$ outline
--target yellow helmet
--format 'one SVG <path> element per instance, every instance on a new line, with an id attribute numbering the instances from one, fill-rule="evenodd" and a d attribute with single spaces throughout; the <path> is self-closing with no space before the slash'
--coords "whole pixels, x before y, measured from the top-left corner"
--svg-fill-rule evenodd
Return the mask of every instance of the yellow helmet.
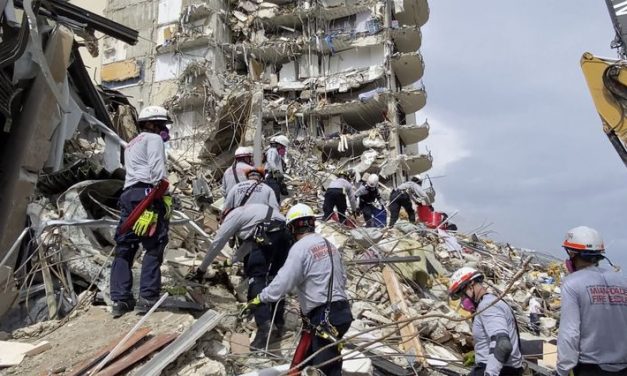
<path id="1" fill-rule="evenodd" d="M 286 224 L 290 225 L 289 224 L 298 219 L 305 218 L 316 218 L 313 209 L 309 206 L 305 204 L 297 204 L 293 206 L 293 207 L 289 209 L 286 215 Z"/>

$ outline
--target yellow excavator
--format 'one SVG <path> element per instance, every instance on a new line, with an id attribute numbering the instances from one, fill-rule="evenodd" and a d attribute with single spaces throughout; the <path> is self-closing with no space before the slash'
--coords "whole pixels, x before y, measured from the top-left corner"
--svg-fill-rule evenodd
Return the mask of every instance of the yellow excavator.
<path id="1" fill-rule="evenodd" d="M 620 59 L 610 59 L 597 57 L 588 52 L 584 53 L 581 59 L 581 66 L 598 113 L 601 118 L 604 131 L 625 165 L 627 166 L 627 0 L 606 0 L 616 34 L 616 36 L 610 47 L 617 49 Z"/>

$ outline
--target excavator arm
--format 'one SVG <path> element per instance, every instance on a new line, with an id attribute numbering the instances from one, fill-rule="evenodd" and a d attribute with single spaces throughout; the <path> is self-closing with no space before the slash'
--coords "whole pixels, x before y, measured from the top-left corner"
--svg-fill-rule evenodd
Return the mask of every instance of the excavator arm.
<path id="1" fill-rule="evenodd" d="M 604 131 L 625 165 L 627 166 L 627 66 L 627 60 L 614 60 L 596 57 L 586 51 L 581 59 L 581 66 L 597 111 L 601 119 Z"/>
<path id="2" fill-rule="evenodd" d="M 598 113 L 601 118 L 604 131 L 625 165 L 627 166 L 627 70 L 627 0 L 605 0 L 615 32 L 615 37 L 610 46 L 617 50 L 620 60 L 615 60 L 596 57 L 590 53 L 584 53 L 581 59 L 581 66 Z"/>

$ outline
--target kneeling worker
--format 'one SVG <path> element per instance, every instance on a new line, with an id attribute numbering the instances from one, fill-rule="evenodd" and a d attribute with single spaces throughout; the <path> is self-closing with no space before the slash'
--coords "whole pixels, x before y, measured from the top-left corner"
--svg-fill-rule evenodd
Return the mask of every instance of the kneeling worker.
<path id="1" fill-rule="evenodd" d="M 390 211 L 390 222 L 389 227 L 393 227 L 399 217 L 401 207 L 404 208 L 408 216 L 409 222 L 414 223 L 416 222 L 415 211 L 413 207 L 413 202 L 424 204 L 429 204 L 429 198 L 421 186 L 422 182 L 419 176 L 413 176 L 410 180 L 401 184 L 391 192 L 390 198 L 390 202 L 388 206 Z"/>
<path id="2" fill-rule="evenodd" d="M 463 309 L 472 313 L 480 312 L 473 320 L 472 329 L 475 357 L 475 365 L 468 376 L 518 376 L 523 374 L 522 361 L 522 355 L 520 350 L 519 335 L 516 320 L 511 307 L 502 300 L 495 302 L 498 298 L 487 291 L 483 284 L 484 276 L 474 268 L 468 267 L 463 267 L 454 273 L 451 279 L 451 285 L 448 290 L 451 297 L 455 299 L 461 298 L 461 304 Z"/>
<path id="3" fill-rule="evenodd" d="M 276 301 L 296 287 L 303 319 L 306 327 L 314 333 L 308 354 L 310 355 L 332 342 L 332 338 L 340 340 L 349 328 L 353 320 L 346 290 L 346 275 L 339 251 L 327 240 L 315 232 L 315 216 L 313 210 L 307 205 L 297 204 L 287 212 L 287 226 L 297 241 L 289 251 L 287 260 L 274 279 L 256 298 L 249 302 L 248 306 Z M 339 346 L 331 346 L 313 358 L 311 365 L 315 367 L 329 360 L 340 356 Z M 342 360 L 340 359 L 318 368 L 327 376 L 341 376 Z"/>
<path id="4" fill-rule="evenodd" d="M 244 261 L 244 273 L 249 280 L 248 299 L 257 296 L 261 291 L 277 273 L 284 263 L 291 243 L 291 237 L 285 226 L 285 217 L 277 210 L 267 205 L 250 203 L 232 210 L 225 214 L 222 224 L 218 230 L 200 266 L 186 276 L 186 279 L 195 280 L 201 282 L 208 267 L 233 236 L 237 237 L 240 244 L 232 261 Z M 251 346 L 258 349 L 264 348 L 271 331 L 271 321 L 275 309 L 276 313 L 275 321 L 276 333 L 280 333 L 284 325 L 284 304 L 262 304 L 255 308 L 253 313 L 258 330 Z"/>
<path id="5" fill-rule="evenodd" d="M 599 262 L 606 257 L 603 240 L 598 232 L 590 227 L 582 226 L 569 230 L 562 245 L 570 257 L 566 262 L 570 274 L 562 281 L 561 292 L 560 322 L 557 341 L 557 375 L 566 376 L 572 372 L 576 376 L 627 376 L 627 278 L 622 274 L 599 267 Z"/>

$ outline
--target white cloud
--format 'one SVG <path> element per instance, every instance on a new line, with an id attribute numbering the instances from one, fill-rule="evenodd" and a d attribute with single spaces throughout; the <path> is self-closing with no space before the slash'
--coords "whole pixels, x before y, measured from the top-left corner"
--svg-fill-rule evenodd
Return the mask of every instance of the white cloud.
<path id="1" fill-rule="evenodd" d="M 428 174 L 434 176 L 445 175 L 448 168 L 451 164 L 458 162 L 470 156 L 470 151 L 465 141 L 464 132 L 458 128 L 447 125 L 447 119 L 455 119 L 451 114 L 443 114 L 442 116 L 436 111 L 429 111 L 428 121 L 430 125 L 430 133 L 427 139 L 420 143 L 420 147 L 422 151 L 430 150 L 434 159 L 432 169 L 428 171 Z"/>

